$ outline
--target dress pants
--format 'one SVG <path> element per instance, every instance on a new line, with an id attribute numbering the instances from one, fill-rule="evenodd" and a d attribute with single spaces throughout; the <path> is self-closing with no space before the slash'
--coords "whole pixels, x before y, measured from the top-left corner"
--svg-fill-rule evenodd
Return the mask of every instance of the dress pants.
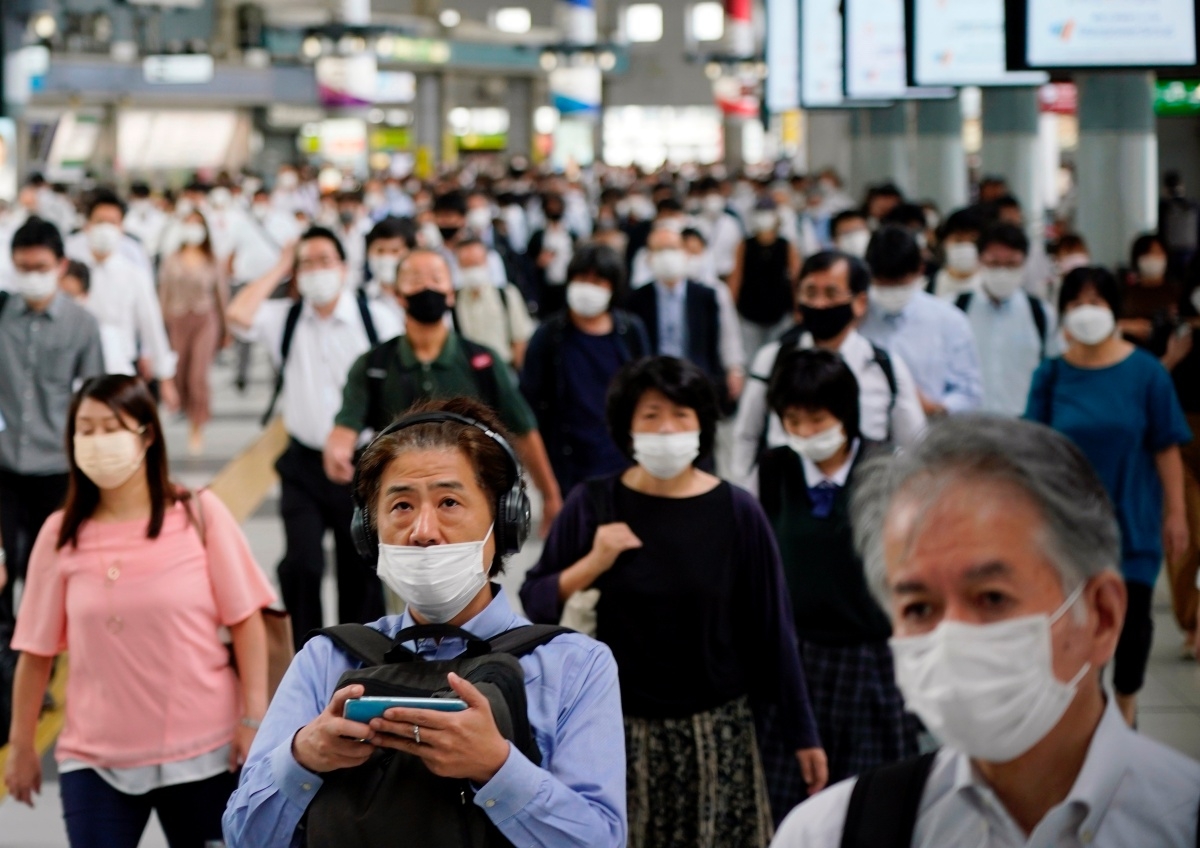
<path id="1" fill-rule="evenodd" d="M 353 507 L 349 485 L 334 484 L 324 473 L 321 453 L 291 439 L 288 447 L 275 465 L 281 479 L 281 510 L 286 539 L 286 554 L 277 569 L 284 603 L 292 618 L 293 632 L 297 650 L 302 646 L 309 632 L 323 626 L 321 584 L 326 566 L 323 541 L 327 529 L 334 533 L 338 601 L 338 622 L 343 623 L 364 623 L 376 620 L 385 614 L 381 584 L 374 572 L 355 551 L 350 532 Z"/>

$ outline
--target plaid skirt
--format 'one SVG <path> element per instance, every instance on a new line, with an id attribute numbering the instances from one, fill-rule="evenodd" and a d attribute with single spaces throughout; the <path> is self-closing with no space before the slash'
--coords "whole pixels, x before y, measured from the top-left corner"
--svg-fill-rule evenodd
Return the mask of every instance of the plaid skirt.
<path id="1" fill-rule="evenodd" d="M 830 785 L 878 766 L 917 755 L 920 721 L 905 711 L 902 697 L 895 683 L 891 652 L 885 641 L 859 645 L 832 647 L 801 641 L 799 646 L 809 694 L 820 737 L 829 762 Z M 793 750 L 788 750 L 779 731 L 778 716 L 768 710 L 758 717 L 761 751 L 775 825 L 797 804 L 807 798 L 807 790 Z"/>
<path id="2" fill-rule="evenodd" d="M 774 833 L 756 738 L 753 714 L 745 696 L 714 709 L 679 719 L 649 719 L 624 717 L 627 753 L 627 797 L 629 832 L 628 848 L 766 848 Z"/>

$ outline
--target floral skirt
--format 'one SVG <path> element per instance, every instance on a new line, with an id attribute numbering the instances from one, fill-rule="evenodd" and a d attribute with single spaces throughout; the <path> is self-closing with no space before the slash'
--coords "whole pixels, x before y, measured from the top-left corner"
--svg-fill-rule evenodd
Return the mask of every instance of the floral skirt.
<path id="1" fill-rule="evenodd" d="M 649 719 L 625 716 L 627 759 L 627 795 L 630 848 L 766 848 L 774 832 L 749 699 L 742 697 L 714 709 L 683 718 Z"/>

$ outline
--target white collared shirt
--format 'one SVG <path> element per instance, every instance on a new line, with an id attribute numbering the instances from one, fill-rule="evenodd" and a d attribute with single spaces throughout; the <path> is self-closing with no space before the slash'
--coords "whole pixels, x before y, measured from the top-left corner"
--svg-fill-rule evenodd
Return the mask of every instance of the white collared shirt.
<path id="1" fill-rule="evenodd" d="M 960 295 L 969 292 L 975 292 L 980 290 L 982 283 L 982 272 L 978 271 L 966 278 L 957 278 L 951 275 L 947 269 L 941 268 L 935 276 L 933 294 L 937 297 L 954 303 Z"/>
<path id="2" fill-rule="evenodd" d="M 800 457 L 806 484 L 810 488 L 814 488 L 823 483 L 830 483 L 840 488 L 845 487 L 851 472 L 853 465 L 861 446 L 861 440 L 856 438 L 851 444 L 850 450 L 844 463 L 831 475 L 827 475 L 810 459 L 802 455 Z"/>
<path id="3" fill-rule="evenodd" d="M 1029 294 L 1020 290 L 1006 301 L 997 302 L 982 291 L 973 295 L 966 311 L 980 356 L 984 398 L 983 411 L 1016 418 L 1024 414 L 1034 372 L 1045 357 L 1051 358 L 1059 354 L 1055 330 L 1057 316 L 1050 306 L 1043 303 L 1042 307 L 1046 320 L 1046 338 L 1044 342 L 1039 333 Z"/>
<path id="4" fill-rule="evenodd" d="M 308 302 L 303 305 L 294 333 L 284 374 L 284 386 L 280 407 L 287 432 L 300 443 L 315 450 L 321 450 L 332 429 L 335 416 L 342 406 L 342 391 L 351 367 L 359 357 L 369 349 L 370 344 L 354 295 L 348 290 L 344 289 L 330 318 L 322 319 Z M 293 303 L 291 299 L 272 299 L 260 306 L 249 331 L 237 334 L 246 341 L 258 342 L 265 347 L 275 368 L 280 366 L 282 341 L 287 315 Z M 369 308 L 380 342 L 393 338 L 402 331 L 392 312 L 372 301 Z"/>
<path id="5" fill-rule="evenodd" d="M 858 380 L 860 392 L 860 430 L 865 438 L 876 441 L 887 441 L 890 428 L 892 442 L 901 446 L 911 445 L 926 425 L 926 417 L 921 406 L 914 379 L 904 360 L 893 352 L 889 352 L 897 385 L 896 401 L 892 407 L 892 393 L 885 374 L 877 361 L 872 343 L 852 329 L 838 351 Z M 780 342 L 772 342 L 762 347 L 754 357 L 737 412 L 733 453 L 733 479 L 745 484 L 755 477 L 754 470 L 760 447 L 760 435 L 769 415 L 767 448 L 787 444 L 782 422 L 767 406 L 767 386 L 780 346 Z M 812 335 L 805 333 L 799 342 L 802 348 L 813 347 Z"/>
<path id="6" fill-rule="evenodd" d="M 168 342 L 161 309 L 152 279 L 121 252 L 108 256 L 102 264 L 89 254 L 86 260 L 91 276 L 86 308 L 95 316 L 107 338 L 105 345 L 106 368 L 117 369 L 122 362 L 126 366 L 111 373 L 133 373 L 132 364 L 141 356 L 150 360 L 157 379 L 169 379 L 175 376 L 176 356 Z"/>
<path id="7" fill-rule="evenodd" d="M 938 754 L 923 793 L 912 845 L 917 848 L 1124 848 L 1191 848 L 1196 845 L 1198 800 L 1200 796 L 1200 764 L 1128 728 L 1111 698 L 1095 733 L 1082 768 L 1066 800 L 1050 810 L 1030 835 L 1024 834 L 965 754 L 946 748 Z M 789 814 L 771 845 L 775 848 L 838 848 L 854 783 L 852 778 L 814 796 Z"/>
<path id="8" fill-rule="evenodd" d="M 460 334 L 466 339 L 491 349 L 507 364 L 513 364 L 513 345 L 528 342 L 534 332 L 535 327 L 525 305 L 522 294 L 516 286 L 510 285 L 504 288 L 502 297 L 500 287 L 488 285 L 481 288 L 465 288 L 457 291 L 454 310 Z"/>

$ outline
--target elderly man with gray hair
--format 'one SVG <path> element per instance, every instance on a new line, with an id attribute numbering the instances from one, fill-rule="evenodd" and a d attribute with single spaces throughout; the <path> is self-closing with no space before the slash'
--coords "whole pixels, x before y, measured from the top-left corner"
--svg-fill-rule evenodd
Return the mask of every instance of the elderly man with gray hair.
<path id="1" fill-rule="evenodd" d="M 979 416 L 964 416 L 941 421 L 912 449 L 861 468 L 852 507 L 856 538 L 873 591 L 893 620 L 896 679 L 909 707 L 945 745 L 939 752 L 870 772 L 832 787 L 796 808 L 782 825 L 772 848 L 1000 846 L 1196 846 L 1200 791 L 1200 764 L 1130 730 L 1101 683 L 1101 670 L 1113 657 L 1126 609 L 1125 587 L 1119 573 L 1119 531 L 1107 494 L 1084 456 L 1067 440 L 1043 425 Z"/>

